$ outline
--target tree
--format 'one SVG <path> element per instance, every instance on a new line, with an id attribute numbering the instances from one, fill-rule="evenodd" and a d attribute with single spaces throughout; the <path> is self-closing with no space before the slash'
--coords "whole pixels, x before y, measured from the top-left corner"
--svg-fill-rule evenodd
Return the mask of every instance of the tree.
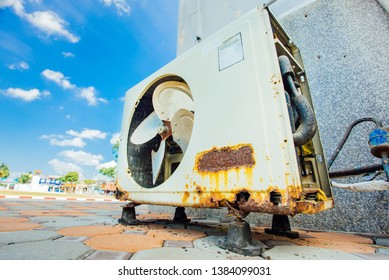
<path id="1" fill-rule="evenodd" d="M 119 141 L 118 141 L 113 145 L 112 150 L 112 152 L 116 159 L 118 158 L 119 145 Z"/>
<path id="2" fill-rule="evenodd" d="M 90 179 L 86 179 L 85 178 L 84 183 L 88 185 L 94 184 L 97 182 L 94 180 Z"/>
<path id="3" fill-rule="evenodd" d="M 31 172 L 30 173 L 26 174 L 28 173 L 21 174 L 19 178 L 18 176 L 18 183 L 25 184 L 29 182 L 31 178 L 32 175 Z"/>
<path id="4" fill-rule="evenodd" d="M 0 166 L 0 179 L 7 178 L 9 175 L 9 169 L 7 165 L 3 163 Z"/>
<path id="5" fill-rule="evenodd" d="M 100 169 L 99 172 L 104 175 L 114 178 L 116 175 L 116 167 L 110 167 L 104 168 L 104 167 Z"/>
<path id="6" fill-rule="evenodd" d="M 58 179 L 61 181 L 64 182 L 77 182 L 79 178 L 79 176 L 77 172 L 68 172 L 66 175 Z"/>

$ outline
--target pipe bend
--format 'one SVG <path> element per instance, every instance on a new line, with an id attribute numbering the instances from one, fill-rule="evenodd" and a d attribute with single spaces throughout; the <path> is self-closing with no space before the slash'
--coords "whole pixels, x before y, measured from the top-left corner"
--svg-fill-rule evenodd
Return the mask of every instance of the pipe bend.
<path id="1" fill-rule="evenodd" d="M 309 142 L 314 136 L 317 130 L 317 126 L 315 116 L 313 110 L 305 96 L 299 95 L 292 98 L 293 107 L 294 107 L 300 120 L 300 124 L 295 133 L 293 133 L 293 138 L 295 146 L 299 147 Z"/>

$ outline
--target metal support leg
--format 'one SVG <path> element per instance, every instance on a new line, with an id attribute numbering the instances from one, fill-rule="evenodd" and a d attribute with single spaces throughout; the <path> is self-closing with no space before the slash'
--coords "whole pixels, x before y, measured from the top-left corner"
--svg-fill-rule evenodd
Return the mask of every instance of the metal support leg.
<path id="1" fill-rule="evenodd" d="M 280 236 L 284 236 L 290 238 L 295 239 L 299 237 L 299 233 L 291 230 L 289 219 L 287 215 L 278 215 L 274 214 L 272 220 L 272 228 L 266 228 L 265 231 L 266 233 Z"/>
<path id="2" fill-rule="evenodd" d="M 121 207 L 123 207 L 122 213 L 122 217 L 117 221 L 121 224 L 124 225 L 134 225 L 138 223 L 137 219 L 136 221 L 136 217 L 135 208 L 136 204 L 135 204 L 131 202 Z"/>
<path id="3" fill-rule="evenodd" d="M 249 256 L 257 256 L 263 253 L 263 252 L 266 247 L 266 245 L 259 241 L 253 241 L 251 233 L 250 226 L 247 222 L 240 219 L 238 219 L 230 224 L 228 230 L 227 237 L 219 241 L 219 246 L 223 248 L 238 254 Z"/>
<path id="4" fill-rule="evenodd" d="M 188 219 L 186 214 L 185 212 L 185 208 L 183 207 L 177 207 L 175 211 L 175 213 L 173 221 L 176 223 L 186 223 L 190 222 L 190 219 Z"/>

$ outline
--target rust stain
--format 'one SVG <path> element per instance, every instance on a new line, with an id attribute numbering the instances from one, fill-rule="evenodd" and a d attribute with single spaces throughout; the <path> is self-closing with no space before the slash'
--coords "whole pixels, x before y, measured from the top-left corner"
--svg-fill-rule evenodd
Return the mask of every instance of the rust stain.
<path id="1" fill-rule="evenodd" d="M 288 186 L 288 194 L 290 198 L 296 199 L 300 199 L 302 195 L 302 189 L 301 185 L 297 185 L 299 186 Z"/>
<path id="2" fill-rule="evenodd" d="M 125 191 L 120 185 L 118 182 L 118 180 L 117 179 L 115 183 L 116 187 L 116 191 L 115 198 L 121 201 L 125 201 L 130 200 L 130 197 L 129 192 Z"/>
<path id="3" fill-rule="evenodd" d="M 202 195 L 204 191 L 203 188 L 202 188 L 198 186 L 196 188 L 196 192 L 198 195 Z"/>
<path id="4" fill-rule="evenodd" d="M 192 191 L 186 191 L 182 193 L 182 200 L 183 206 L 189 206 L 196 208 L 212 208 L 229 207 L 229 213 L 237 213 L 243 217 L 247 216 L 250 212 L 266 213 L 270 214 L 287 215 L 293 216 L 300 213 L 309 214 L 314 214 L 329 209 L 333 207 L 333 198 L 322 197 L 316 200 L 309 200 L 293 198 L 293 193 L 289 193 L 292 190 L 300 189 L 300 186 L 290 186 L 286 189 L 280 189 L 276 186 L 270 186 L 265 190 L 257 191 L 253 191 L 248 188 L 233 188 L 226 191 L 222 191 L 218 188 L 212 188 L 207 191 L 206 187 L 194 184 Z M 280 199 L 278 203 L 272 202 L 271 195 L 272 191 L 280 194 Z M 246 193 L 250 195 L 247 200 L 239 198 L 239 193 Z"/>
<path id="5" fill-rule="evenodd" d="M 273 74 L 270 81 L 272 84 L 276 85 L 280 83 L 281 83 L 281 79 L 274 74 Z"/>
<path id="6" fill-rule="evenodd" d="M 296 202 L 296 212 L 299 213 L 310 214 L 314 214 L 322 211 L 327 210 L 333 207 L 333 200 L 331 197 L 329 200 L 316 202 L 311 200 L 299 201 Z M 325 203 L 328 202 L 330 203 Z"/>
<path id="7" fill-rule="evenodd" d="M 253 155 L 254 151 L 252 146 L 247 144 L 233 146 L 218 148 L 214 148 L 208 151 L 200 153 L 196 156 L 196 168 L 199 173 L 209 173 L 207 172 L 216 173 L 222 171 L 227 171 L 231 169 L 246 167 L 253 167 L 255 164 L 255 160 Z"/>
<path id="8" fill-rule="evenodd" d="M 259 203 L 256 201 L 252 199 L 248 200 L 250 201 L 238 206 L 240 210 L 248 213 L 253 212 L 266 213 L 270 214 L 285 215 L 292 215 L 292 216 L 296 214 L 293 203 L 293 201 L 290 201 L 290 204 L 284 205 L 275 205 L 269 201 L 265 201 L 261 203 Z"/>
<path id="9" fill-rule="evenodd" d="M 182 198 L 182 202 L 185 203 L 187 202 L 190 196 L 190 193 L 187 191 L 185 191 Z"/>

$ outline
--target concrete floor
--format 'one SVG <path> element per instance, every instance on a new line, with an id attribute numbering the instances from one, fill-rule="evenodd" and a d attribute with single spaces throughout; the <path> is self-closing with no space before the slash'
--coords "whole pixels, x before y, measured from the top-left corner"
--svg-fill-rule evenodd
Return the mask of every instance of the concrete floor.
<path id="1" fill-rule="evenodd" d="M 190 222 L 186 224 L 172 223 L 172 214 L 159 212 L 150 212 L 147 205 L 136 206 L 138 225 L 126 226 L 118 224 L 122 209 L 123 202 L 70 201 L 27 199 L 13 199 L 1 198 L 0 203 L 0 260 L 49 260 L 53 259 L 66 260 L 70 259 L 77 260 L 162 260 L 185 259 L 189 260 L 246 259 L 257 259 L 284 260 L 297 259 L 304 260 L 311 259 L 332 260 L 349 259 L 388 260 L 388 235 L 365 235 L 336 232 L 309 231 L 296 229 L 300 234 L 300 238 L 292 239 L 266 234 L 263 227 L 252 224 L 251 229 L 253 241 L 264 245 L 264 250 L 259 256 L 249 257 L 234 253 L 219 247 L 219 240 L 226 238 L 229 224 L 216 219 L 208 219 L 192 216 Z"/>

